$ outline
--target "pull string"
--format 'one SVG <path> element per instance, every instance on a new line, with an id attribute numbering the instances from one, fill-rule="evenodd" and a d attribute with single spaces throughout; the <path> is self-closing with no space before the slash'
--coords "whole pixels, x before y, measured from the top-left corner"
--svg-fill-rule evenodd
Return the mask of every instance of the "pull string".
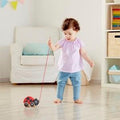
<path id="1" fill-rule="evenodd" d="M 50 50 L 50 49 L 49 47 L 48 52 L 45 65 L 43 76 L 42 83 L 45 83 L 44 82 L 46 71 L 47 66 L 48 62 L 48 58 Z M 39 104 L 40 102 L 42 93 L 43 85 L 43 84 L 41 86 L 39 99 Z"/>

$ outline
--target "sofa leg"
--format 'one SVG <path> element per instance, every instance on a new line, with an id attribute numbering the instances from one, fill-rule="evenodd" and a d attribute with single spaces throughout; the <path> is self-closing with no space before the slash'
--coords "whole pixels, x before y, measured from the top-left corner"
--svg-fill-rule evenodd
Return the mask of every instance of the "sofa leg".
<path id="1" fill-rule="evenodd" d="M 12 83 L 12 85 L 17 85 L 17 83 Z"/>
<path id="2" fill-rule="evenodd" d="M 12 83 L 12 85 L 23 85 L 20 83 Z"/>

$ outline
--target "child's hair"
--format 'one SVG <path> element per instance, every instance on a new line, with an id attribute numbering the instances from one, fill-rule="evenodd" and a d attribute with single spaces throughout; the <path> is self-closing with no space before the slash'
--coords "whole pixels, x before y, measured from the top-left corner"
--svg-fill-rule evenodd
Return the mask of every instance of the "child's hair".
<path id="1" fill-rule="evenodd" d="M 63 23 L 62 26 L 62 30 L 64 31 L 70 28 L 73 28 L 74 31 L 79 31 L 80 29 L 80 27 L 78 21 L 73 18 L 66 18 Z"/>

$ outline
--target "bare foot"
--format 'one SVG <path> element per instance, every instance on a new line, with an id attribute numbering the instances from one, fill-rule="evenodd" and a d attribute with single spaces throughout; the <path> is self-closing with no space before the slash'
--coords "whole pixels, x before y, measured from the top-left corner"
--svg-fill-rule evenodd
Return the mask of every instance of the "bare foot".
<path id="1" fill-rule="evenodd" d="M 57 99 L 53 102 L 57 104 L 63 102 L 59 99 Z"/>
<path id="2" fill-rule="evenodd" d="M 75 100 L 74 103 L 81 104 L 82 104 L 84 103 L 80 100 Z"/>

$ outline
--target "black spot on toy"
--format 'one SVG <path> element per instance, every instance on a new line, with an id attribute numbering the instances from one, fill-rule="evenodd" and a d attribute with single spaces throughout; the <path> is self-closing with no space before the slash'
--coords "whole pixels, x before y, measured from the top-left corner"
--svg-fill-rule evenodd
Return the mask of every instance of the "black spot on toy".
<path id="1" fill-rule="evenodd" d="M 27 96 L 24 100 L 23 102 L 25 107 L 34 107 L 38 105 L 39 104 L 39 100 L 36 98 L 34 99 L 33 97 L 29 96 Z"/>

